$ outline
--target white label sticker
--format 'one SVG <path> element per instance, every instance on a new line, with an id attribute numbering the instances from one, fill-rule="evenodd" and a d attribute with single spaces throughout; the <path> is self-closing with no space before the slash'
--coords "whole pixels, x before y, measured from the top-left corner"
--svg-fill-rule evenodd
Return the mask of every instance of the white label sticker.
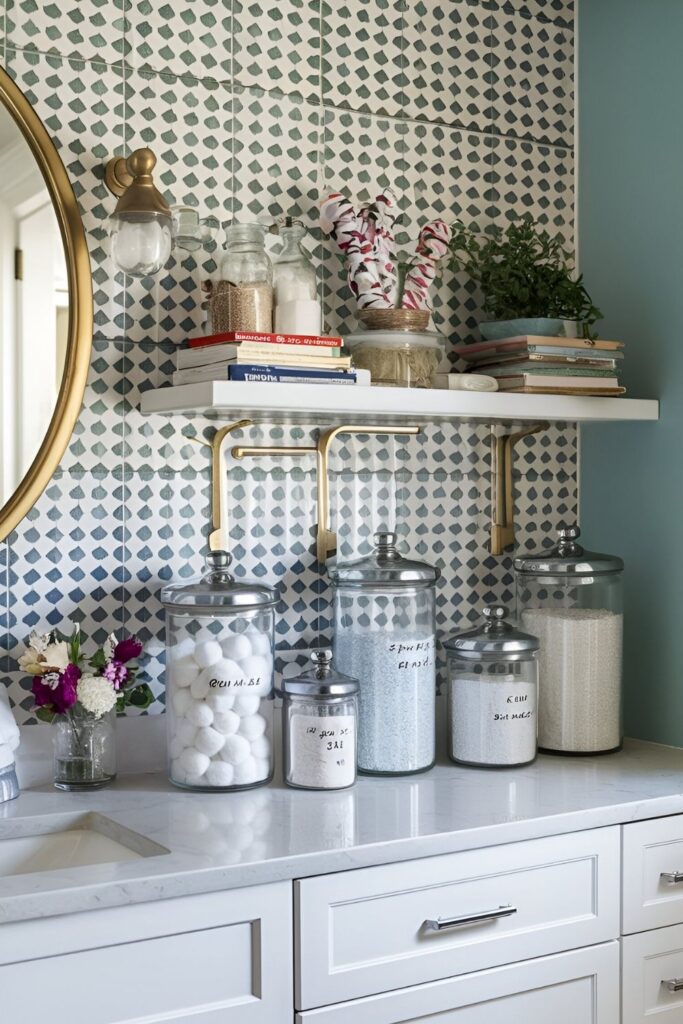
<path id="1" fill-rule="evenodd" d="M 290 747 L 291 781 L 298 785 L 314 788 L 342 788 L 353 784 L 355 776 L 355 715 L 317 716 L 297 714 L 290 719 Z"/>
<path id="2" fill-rule="evenodd" d="M 400 671 L 408 671 L 431 667 L 434 665 L 435 645 L 435 639 L 434 634 L 423 638 L 413 640 L 395 641 L 390 642 L 388 646 L 388 652 L 395 659 L 396 669 Z"/>
<path id="3" fill-rule="evenodd" d="M 501 765 L 523 764 L 533 759 L 536 751 L 537 721 L 537 688 L 534 682 L 495 682 L 478 679 L 456 678 L 453 682 L 451 705 L 452 753 L 459 760 L 480 764 Z"/>

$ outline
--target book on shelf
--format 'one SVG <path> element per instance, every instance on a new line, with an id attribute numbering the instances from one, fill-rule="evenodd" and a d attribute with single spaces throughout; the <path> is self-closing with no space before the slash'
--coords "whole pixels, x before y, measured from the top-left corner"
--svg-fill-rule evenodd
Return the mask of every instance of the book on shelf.
<path id="1" fill-rule="evenodd" d="M 568 349 L 569 355 L 580 354 L 597 356 L 601 353 L 610 353 L 611 358 L 618 358 L 615 354 L 620 352 L 624 346 L 623 342 L 604 340 L 575 339 L 562 337 L 552 338 L 528 335 L 522 335 L 513 337 L 460 345 L 455 348 L 456 353 L 467 361 L 480 361 L 517 351 L 542 353 L 546 354 Z"/>
<path id="2" fill-rule="evenodd" d="M 335 383 L 343 385 L 356 384 L 369 386 L 371 382 L 369 371 L 362 369 L 338 370 L 263 364 L 229 363 L 219 367 L 213 366 L 202 368 L 199 372 L 184 370 L 176 371 L 173 375 L 173 386 L 214 381 L 226 381 L 310 383 L 330 384 Z"/>
<path id="3" fill-rule="evenodd" d="M 499 391 L 520 391 L 526 393 L 573 394 L 618 395 L 625 393 L 625 388 L 620 386 L 618 378 L 612 376 L 604 377 L 554 375 L 540 375 L 532 373 L 522 373 L 513 375 L 497 377 Z"/>
<path id="4" fill-rule="evenodd" d="M 473 367 L 484 368 L 490 365 L 500 365 L 525 361 L 544 363 L 572 364 L 577 365 L 616 366 L 618 362 L 623 360 L 623 352 L 613 351 L 603 351 L 599 352 L 576 348 L 555 348 L 531 345 L 527 348 L 489 355 L 476 359 L 470 358 L 466 360 Z"/>
<path id="5" fill-rule="evenodd" d="M 225 343 L 240 343 L 244 342 L 261 343 L 267 343 L 286 346 L 291 345 L 304 345 L 308 347 L 341 347 L 342 339 L 338 336 L 298 335 L 258 332 L 229 331 L 208 335 L 199 336 L 187 339 L 189 348 L 198 348 Z"/>
<path id="6" fill-rule="evenodd" d="M 264 361 L 269 362 L 296 356 L 318 360 L 319 358 L 340 359 L 342 351 L 340 347 L 322 346 L 289 345 L 285 347 L 269 343 L 237 342 L 235 343 L 224 343 L 198 348 L 179 349 L 176 353 L 176 369 L 187 369 L 232 360 L 239 356 L 249 357 L 252 362 Z"/>
<path id="7" fill-rule="evenodd" d="M 517 363 L 509 363 L 497 364 L 481 368 L 477 367 L 477 373 L 484 373 L 489 376 L 497 378 L 523 374 L 532 375 L 542 378 L 549 376 L 556 376 L 570 379 L 580 377 L 601 379 L 606 378 L 612 378 L 616 376 L 614 367 L 590 366 L 578 366 L 573 363 L 559 363 L 547 364 L 530 361 L 521 361 Z"/>

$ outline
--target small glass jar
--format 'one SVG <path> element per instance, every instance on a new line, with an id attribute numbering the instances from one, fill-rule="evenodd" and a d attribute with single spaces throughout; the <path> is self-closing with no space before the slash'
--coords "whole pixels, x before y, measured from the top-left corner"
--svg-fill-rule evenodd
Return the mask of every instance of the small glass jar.
<path id="1" fill-rule="evenodd" d="M 291 787 L 318 790 L 335 790 L 348 788 L 356 782 L 356 742 L 358 681 L 335 671 L 332 665 L 332 651 L 322 650 L 312 653 L 313 668 L 294 678 L 283 680 L 283 738 L 285 783 Z"/>
<path id="2" fill-rule="evenodd" d="M 440 364 L 445 352 L 445 339 L 436 332 L 418 332 L 403 330 L 385 330 L 360 331 L 344 337 L 344 343 L 352 353 L 354 366 L 370 370 L 373 386 L 423 388 L 432 388 L 432 379 Z M 386 312 L 406 312 L 400 310 Z"/>
<path id="3" fill-rule="evenodd" d="M 301 223 L 288 217 L 279 232 L 283 245 L 274 258 L 274 329 L 276 333 L 307 336 L 320 336 L 322 327 L 322 310 L 318 295 L 317 279 L 314 267 L 301 244 L 307 232 Z"/>
<path id="4" fill-rule="evenodd" d="M 359 713 L 358 768 L 363 774 L 404 775 L 429 770 L 435 762 L 435 705 L 436 683 L 435 632 L 435 584 L 440 571 L 427 563 L 403 558 L 396 549 L 396 534 L 376 533 L 374 550 L 369 556 L 332 568 L 329 574 L 335 586 L 334 608 L 335 622 L 334 655 L 338 670 L 359 680 Z"/>
<path id="5" fill-rule="evenodd" d="M 518 630 L 505 620 L 509 612 L 502 606 L 484 607 L 485 625 L 454 636 L 445 642 L 449 665 L 449 687 L 448 738 L 450 758 L 457 763 L 480 767 L 513 767 L 532 763 L 537 753 L 538 639 Z"/>
<path id="6" fill-rule="evenodd" d="M 238 580 L 228 571 L 231 556 L 222 550 L 208 554 L 206 575 L 187 584 L 171 584 L 163 589 L 161 599 L 166 611 L 166 714 L 168 730 L 169 778 L 182 789 L 226 791 L 249 788 L 269 782 L 273 775 L 272 728 L 273 701 L 274 610 L 277 599 L 275 589 L 261 583 Z"/>
<path id="7" fill-rule="evenodd" d="M 273 290 L 273 274 L 271 261 L 265 249 L 266 228 L 258 224 L 232 224 L 226 228 L 225 253 L 220 262 L 220 279 L 213 284 L 211 302 L 212 330 L 216 333 L 233 331 L 267 333 L 272 332 Z"/>
<path id="8" fill-rule="evenodd" d="M 538 637 L 540 642 L 539 690 L 539 748 L 545 752 L 582 755 L 608 753 L 621 749 L 622 740 L 623 561 L 618 557 L 585 551 L 578 542 L 580 531 L 576 527 L 559 530 L 559 542 L 555 548 L 531 557 L 523 556 L 516 558 L 518 617 L 523 628 Z"/>

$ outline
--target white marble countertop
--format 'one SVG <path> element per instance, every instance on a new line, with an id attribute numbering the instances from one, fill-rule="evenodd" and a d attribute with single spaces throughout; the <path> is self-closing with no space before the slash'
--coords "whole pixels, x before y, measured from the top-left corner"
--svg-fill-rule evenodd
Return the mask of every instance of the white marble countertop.
<path id="1" fill-rule="evenodd" d="M 279 784 L 236 794 L 201 794 L 180 792 L 158 774 L 121 776 L 110 788 L 87 794 L 65 794 L 48 787 L 28 790 L 13 802 L 0 806 L 0 839 L 30 833 L 39 821 L 51 828 L 71 825 L 88 812 L 98 812 L 170 850 L 168 854 L 128 861 L 0 878 L 0 923 L 214 891 L 429 856 L 683 812 L 683 750 L 628 740 L 622 753 L 599 758 L 569 758 L 541 756 L 533 766 L 509 771 L 479 771 L 442 763 L 425 775 L 393 779 L 360 779 L 355 789 L 331 794 L 290 790 Z"/>

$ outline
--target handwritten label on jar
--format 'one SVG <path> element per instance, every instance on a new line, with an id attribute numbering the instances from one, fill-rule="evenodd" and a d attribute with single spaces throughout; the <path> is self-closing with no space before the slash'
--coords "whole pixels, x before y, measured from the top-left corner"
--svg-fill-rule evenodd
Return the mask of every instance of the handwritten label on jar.
<path id="1" fill-rule="evenodd" d="M 352 785 L 355 779 L 355 716 L 347 715 L 318 717 L 310 715 L 296 714 L 290 718 L 290 746 L 291 780 L 295 785 L 323 789 L 337 789 Z"/>
<path id="2" fill-rule="evenodd" d="M 417 639 L 406 639 L 402 641 L 393 641 L 389 643 L 388 650 L 395 660 L 395 667 L 400 671 L 409 671 L 433 667 L 435 662 L 434 658 L 435 650 L 435 639 L 434 634 Z"/>
<path id="3" fill-rule="evenodd" d="M 535 682 L 503 682 L 483 681 L 481 677 L 473 679 L 459 678 L 453 679 L 450 711 L 452 757 L 467 763 L 487 765 L 515 765 L 527 763 L 535 758 L 537 731 L 537 688 Z"/>

